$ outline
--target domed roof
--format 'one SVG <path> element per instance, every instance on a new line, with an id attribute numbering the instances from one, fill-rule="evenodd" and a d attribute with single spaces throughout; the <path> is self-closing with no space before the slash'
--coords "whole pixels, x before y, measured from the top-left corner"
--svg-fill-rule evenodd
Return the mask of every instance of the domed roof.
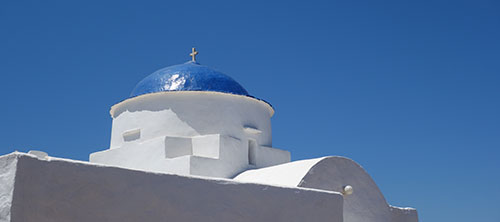
<path id="1" fill-rule="evenodd" d="M 145 94 L 158 92 L 171 91 L 211 91 L 235 94 L 239 95 L 250 96 L 246 90 L 237 82 L 230 77 L 224 74 L 193 61 L 190 61 L 182 64 L 171 66 L 156 71 L 139 82 L 129 96 L 134 97 Z"/>

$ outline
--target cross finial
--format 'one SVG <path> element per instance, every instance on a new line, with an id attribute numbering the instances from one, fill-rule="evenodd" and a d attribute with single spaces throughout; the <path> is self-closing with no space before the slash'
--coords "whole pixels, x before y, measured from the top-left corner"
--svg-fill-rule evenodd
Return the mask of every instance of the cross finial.
<path id="1" fill-rule="evenodd" d="M 196 50 L 193 46 L 192 51 L 190 54 L 191 58 L 192 56 L 192 61 L 195 62 L 196 62 L 196 58 L 194 57 L 198 54 L 198 50 L 197 52 Z"/>

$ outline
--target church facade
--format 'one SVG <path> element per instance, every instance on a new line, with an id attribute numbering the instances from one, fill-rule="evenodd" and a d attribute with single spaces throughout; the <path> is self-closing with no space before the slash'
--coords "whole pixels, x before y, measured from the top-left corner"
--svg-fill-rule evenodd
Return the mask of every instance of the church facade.
<path id="1" fill-rule="evenodd" d="M 289 151 L 272 147 L 271 117 L 275 114 L 272 105 L 264 100 L 252 96 L 237 82 L 227 75 L 195 62 L 196 52 L 193 48 L 191 61 L 161 69 L 148 76 L 138 83 L 127 99 L 113 106 L 110 111 L 112 119 L 112 131 L 109 149 L 90 154 L 89 162 L 84 162 L 52 157 L 38 151 L 27 153 L 16 152 L 0 157 L 1 171 L 0 202 L 0 221 L 316 221 L 349 222 L 416 222 L 418 217 L 415 209 L 390 206 L 374 181 L 359 164 L 345 157 L 332 156 L 291 162 Z"/>

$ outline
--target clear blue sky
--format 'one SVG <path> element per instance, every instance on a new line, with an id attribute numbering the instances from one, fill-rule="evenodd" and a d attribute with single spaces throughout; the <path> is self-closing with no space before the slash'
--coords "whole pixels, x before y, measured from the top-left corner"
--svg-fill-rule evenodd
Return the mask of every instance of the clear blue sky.
<path id="1" fill-rule="evenodd" d="M 79 1 L 7 1 L 0 1 L 0 71 L 2 82 L 0 89 L 1 109 L 0 154 L 33 149 L 46 151 L 52 156 L 88 160 L 88 154 L 108 148 L 111 126 L 109 107 L 127 97 L 137 82 L 157 69 L 189 60 L 190 49 L 194 46 L 200 51 L 197 61 L 232 76 L 253 95 L 271 102 L 277 111 L 273 119 L 274 146 L 291 151 L 294 160 L 331 155 L 347 156 L 360 163 L 373 177 L 391 205 L 417 207 L 421 221 L 478 221 L 499 222 L 500 216 L 500 3 L 496 1 L 281 1 L 182 1 Z"/>

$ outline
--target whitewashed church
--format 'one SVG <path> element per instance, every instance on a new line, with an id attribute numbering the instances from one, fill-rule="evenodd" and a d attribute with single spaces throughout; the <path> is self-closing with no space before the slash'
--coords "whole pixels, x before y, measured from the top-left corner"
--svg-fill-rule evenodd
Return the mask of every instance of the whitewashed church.
<path id="1" fill-rule="evenodd" d="M 31 151 L 27 153 L 14 152 L 0 157 L 0 221 L 24 222 L 31 221 L 101 221 L 112 222 L 135 221 L 174 221 L 253 222 L 258 221 L 281 222 L 418 222 L 416 209 L 390 206 L 373 180 L 359 164 L 345 157 L 334 156 L 290 162 L 290 152 L 272 146 L 271 119 L 275 111 L 269 102 L 252 96 L 237 82 L 227 75 L 200 64 L 194 59 L 197 53 L 193 47 L 191 61 L 161 69 L 146 77 L 133 89 L 129 98 L 111 107 L 112 127 L 110 148 L 91 154 L 88 162 L 52 157 L 41 151 Z"/>

